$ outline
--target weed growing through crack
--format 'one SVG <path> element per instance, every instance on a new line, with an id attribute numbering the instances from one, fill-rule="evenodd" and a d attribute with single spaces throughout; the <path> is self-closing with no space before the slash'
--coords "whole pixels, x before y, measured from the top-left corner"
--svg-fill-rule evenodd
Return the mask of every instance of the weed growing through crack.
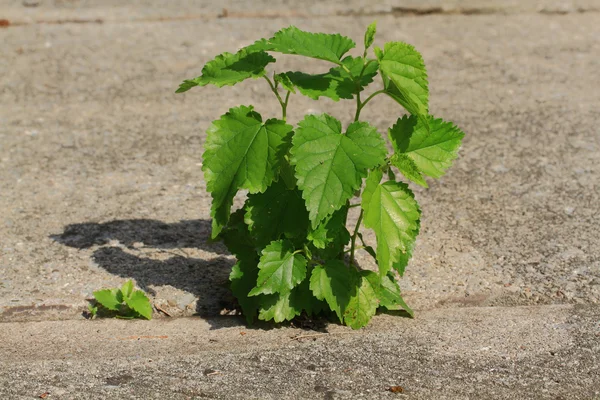
<path id="1" fill-rule="evenodd" d="M 366 325 L 379 308 L 412 312 L 402 298 L 396 275 L 402 276 L 413 251 L 420 226 L 420 208 L 407 184 L 397 179 L 394 171 L 399 171 L 406 179 L 427 188 L 425 177 L 440 178 L 456 157 L 464 134 L 454 124 L 430 116 L 427 73 L 422 57 L 411 45 L 401 42 L 389 42 L 373 49 L 375 59 L 368 56 L 377 30 L 374 22 L 366 29 L 363 56 L 343 56 L 356 45 L 352 39 L 338 34 L 310 33 L 291 26 L 234 53 L 222 53 L 204 65 L 201 76 L 182 82 L 177 92 L 184 92 L 196 86 L 231 86 L 250 78 L 264 80 L 281 106 L 281 117 L 265 119 L 251 105 L 232 108 L 208 128 L 202 167 L 212 200 L 212 239 L 222 239 L 237 261 L 230 275 L 231 289 L 249 323 L 256 318 L 278 322 L 290 320 L 304 312 L 310 315 L 322 313 L 335 315 L 343 323 L 355 329 Z M 329 114 L 307 115 L 294 127 L 285 121 L 291 95 L 304 95 L 316 100 L 323 96 L 334 100 L 347 99 L 355 102 L 354 121 L 344 130 L 339 120 Z M 403 107 L 409 114 L 399 118 L 387 133 L 394 152 L 389 153 L 384 139 L 374 126 L 360 119 L 362 109 L 378 95 L 385 95 Z M 267 73 L 266 67 L 276 61 L 272 53 L 292 54 L 330 62 L 335 66 L 320 75 L 295 71 Z M 355 252 L 362 248 L 376 260 L 378 272 L 362 269 L 355 263 Z M 249 192 L 243 207 L 231 212 L 234 196 L 240 188 Z M 363 91 L 379 74 L 384 87 L 361 99 Z M 345 225 L 351 207 L 360 207 L 359 218 L 350 232 Z M 360 228 L 373 229 L 377 242 L 376 249 L 365 243 Z"/>

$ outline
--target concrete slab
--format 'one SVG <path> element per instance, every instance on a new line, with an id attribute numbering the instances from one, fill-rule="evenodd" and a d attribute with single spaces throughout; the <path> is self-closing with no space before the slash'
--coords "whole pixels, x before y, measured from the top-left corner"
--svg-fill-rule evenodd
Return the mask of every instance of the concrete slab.
<path id="1" fill-rule="evenodd" d="M 440 309 L 423 312 L 415 320 L 383 315 L 377 316 L 369 327 L 358 332 L 336 325 L 326 327 L 320 332 L 290 328 L 248 329 L 235 318 L 201 319 L 197 318 L 145 321 L 104 320 L 98 321 L 55 321 L 3 324 L 0 333 L 0 394 L 9 399 L 31 399 L 48 392 L 48 399 L 150 399 L 384 399 L 399 398 L 422 399 L 524 398 L 531 399 L 594 399 L 600 397 L 600 308 L 593 306 L 558 305 L 533 307 Z M 403 394 L 389 392 L 392 386 L 402 386 Z"/>
<path id="2" fill-rule="evenodd" d="M 312 31 L 338 31 L 358 39 L 372 16 L 330 17 L 324 19 L 286 18 L 227 18 L 204 20 L 13 26 L 0 30 L 4 52 L 0 65 L 0 237 L 0 319 L 5 321 L 79 317 L 91 292 L 132 278 L 172 315 L 215 315 L 232 304 L 224 286 L 232 261 L 222 246 L 208 243 L 209 205 L 200 168 L 203 134 L 210 121 L 237 104 L 255 104 L 262 115 L 277 115 L 277 104 L 258 80 L 222 90 L 207 88 L 176 96 L 173 91 L 182 79 L 198 75 L 202 65 L 216 53 L 235 49 L 290 23 Z M 423 228 L 414 258 L 402 283 L 409 302 L 419 309 L 475 305 L 545 304 L 571 302 L 598 304 L 600 297 L 600 252 L 598 246 L 598 159 L 600 140 L 598 133 L 600 26 L 594 13 L 571 14 L 380 16 L 377 43 L 405 39 L 423 52 L 429 70 L 432 113 L 458 123 L 467 134 L 459 160 L 449 174 L 426 190 L 414 188 L 424 211 Z M 327 111 L 347 122 L 353 113 L 350 103 L 316 102 L 297 96 L 291 102 L 291 121 L 296 121 L 307 111 Z M 384 132 L 403 111 L 385 99 L 376 99 L 363 114 Z M 280 56 L 281 70 L 305 67 L 296 56 Z M 328 66 L 315 62 L 315 72 Z M 361 261 L 368 267 L 369 259 L 361 253 Z"/>
<path id="3" fill-rule="evenodd" d="M 595 398 L 599 396 L 598 356 L 600 283 L 599 204 L 600 30 L 597 1 L 443 1 L 303 2 L 301 8 L 286 2 L 189 2 L 176 8 L 167 1 L 0 1 L 2 56 L 0 60 L 0 372 L 0 395 L 13 400 L 48 394 L 49 398 L 161 398 L 312 398 Z M 418 311 L 416 320 L 380 315 L 365 329 L 355 333 L 336 325 L 322 327 L 328 334 L 295 328 L 249 329 L 234 317 L 214 317 L 234 306 L 225 285 L 233 260 L 220 244 L 209 243 L 209 201 L 199 166 L 205 127 L 231 106 L 253 103 L 264 116 L 277 116 L 277 105 L 259 81 L 220 90 L 207 88 L 176 96 L 173 92 L 182 79 L 198 75 L 202 65 L 216 53 L 236 49 L 291 23 L 311 31 L 341 32 L 360 40 L 364 27 L 376 17 L 379 22 L 377 44 L 397 39 L 413 43 L 423 54 L 429 70 L 432 113 L 459 124 L 467 134 L 459 160 L 449 174 L 426 190 L 414 188 L 424 211 L 421 234 L 414 257 L 401 284 L 408 302 Z M 130 278 L 150 294 L 153 303 L 173 316 L 200 315 L 206 318 L 168 319 L 157 312 L 155 321 L 84 321 L 81 314 L 94 289 L 118 285 Z M 308 111 L 329 112 L 347 123 L 353 114 L 352 105 L 293 97 L 290 118 L 293 123 Z M 402 112 L 393 103 L 377 98 L 362 114 L 384 132 Z M 278 56 L 278 70 L 305 69 L 305 63 L 292 56 Z M 404 395 L 386 391 L 397 384 L 405 389 Z M 359 253 L 361 264 L 370 266 L 367 256 Z M 315 61 L 314 72 L 329 67 Z"/>

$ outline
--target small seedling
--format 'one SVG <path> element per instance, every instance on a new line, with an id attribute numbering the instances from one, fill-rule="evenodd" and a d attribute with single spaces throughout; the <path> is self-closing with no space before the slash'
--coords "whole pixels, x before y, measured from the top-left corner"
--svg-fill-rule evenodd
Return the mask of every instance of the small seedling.
<path id="1" fill-rule="evenodd" d="M 100 316 L 122 318 L 128 319 L 139 318 L 144 318 L 150 320 L 152 317 L 152 307 L 149 300 L 143 291 L 134 289 L 133 281 L 129 280 L 123 284 L 121 288 L 99 290 L 94 292 L 95 304 L 89 304 L 88 309 L 93 319 L 96 315 Z"/>
<path id="2" fill-rule="evenodd" d="M 387 42 L 382 48 L 374 47 L 374 59 L 368 54 L 377 32 L 374 22 L 366 30 L 362 55 L 344 55 L 356 45 L 352 39 L 338 34 L 310 33 L 291 26 L 236 52 L 220 54 L 203 67 L 201 76 L 183 82 L 176 92 L 184 92 L 196 86 L 231 86 L 250 78 L 265 80 L 281 107 L 281 117 L 264 119 L 251 105 L 232 108 L 208 128 L 202 167 L 212 200 L 212 237 L 222 239 L 237 261 L 230 275 L 231 288 L 249 323 L 256 318 L 278 322 L 290 320 L 304 312 L 309 314 L 332 313 L 343 323 L 355 329 L 365 326 L 379 307 L 389 310 L 403 309 L 412 314 L 402 297 L 396 278 L 403 275 L 419 232 L 421 211 L 408 185 L 395 177 L 398 171 L 409 181 L 427 187 L 426 177 L 440 178 L 456 157 L 464 134 L 454 124 L 430 116 L 428 80 L 423 58 L 411 45 L 401 42 Z M 354 121 L 344 130 L 340 121 L 329 114 L 307 115 L 294 127 L 285 121 L 291 96 L 299 93 L 315 100 L 324 97 L 337 101 L 345 98 L 354 102 Z M 387 131 L 393 153 L 389 153 L 384 139 L 374 126 L 360 119 L 362 109 L 378 95 L 385 95 L 408 111 Z M 267 73 L 266 66 L 276 61 L 271 52 L 298 55 L 333 63 L 333 67 L 320 75 L 295 71 Z M 355 251 L 365 250 L 377 262 L 378 272 L 362 269 L 355 262 Z M 232 213 L 233 200 L 238 190 L 248 190 L 245 205 Z M 372 92 L 363 100 L 360 95 L 379 73 L 383 87 Z M 365 243 L 360 227 L 372 229 L 377 241 L 376 249 Z M 352 232 L 345 226 L 351 207 L 361 207 Z M 366 185 L 360 193 L 365 177 Z"/>

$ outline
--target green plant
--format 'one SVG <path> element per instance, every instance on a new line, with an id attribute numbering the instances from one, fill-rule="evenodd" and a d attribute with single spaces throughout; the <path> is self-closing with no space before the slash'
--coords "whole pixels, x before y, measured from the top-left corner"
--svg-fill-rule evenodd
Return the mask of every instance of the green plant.
<path id="1" fill-rule="evenodd" d="M 121 288 L 98 290 L 93 293 L 96 303 L 87 306 L 92 318 L 97 315 L 110 317 L 125 318 L 131 319 L 134 318 L 144 318 L 148 320 L 152 318 L 152 307 L 149 300 L 142 290 L 134 290 L 133 282 L 130 280 L 123 284 Z"/>
<path id="2" fill-rule="evenodd" d="M 184 92 L 195 86 L 231 86 L 249 78 L 263 78 L 281 105 L 282 117 L 264 120 L 252 106 L 234 107 L 212 123 L 208 130 L 202 167 L 212 199 L 212 238 L 221 238 L 237 260 L 230 275 L 231 287 L 249 323 L 256 318 L 278 322 L 292 319 L 303 311 L 309 314 L 332 311 L 340 321 L 356 329 L 366 325 L 379 307 L 391 310 L 403 309 L 413 314 L 402 298 L 395 274 L 403 275 L 420 228 L 420 209 L 408 184 L 396 181 L 393 166 L 414 183 L 427 187 L 424 176 L 440 178 L 455 158 L 464 134 L 451 123 L 433 118 L 429 113 L 427 75 L 422 57 L 412 46 L 401 42 L 390 42 L 374 50 L 375 58 L 368 58 L 368 50 L 373 43 L 377 27 L 373 22 L 365 32 L 363 56 L 343 56 L 356 45 L 351 39 L 342 35 L 304 32 L 293 26 L 280 30 L 270 40 L 262 39 L 234 54 L 225 52 L 203 66 L 201 77 L 183 81 L 177 92 Z M 285 121 L 291 94 L 299 93 L 316 100 L 323 96 L 334 100 L 353 99 L 356 104 L 353 122 L 343 131 L 341 122 L 327 114 L 305 116 L 295 129 Z M 375 97 L 383 93 L 409 111 L 387 131 L 393 150 L 391 154 L 376 128 L 360 119 L 361 111 Z M 271 52 L 299 55 L 331 62 L 336 66 L 321 74 L 290 72 L 267 74 L 265 67 L 275 61 Z M 361 247 L 377 261 L 378 273 L 357 267 L 354 255 Z M 379 72 L 384 86 L 362 100 L 361 94 Z M 374 231 L 377 241 L 377 250 L 366 244 L 360 231 L 361 225 Z M 249 192 L 243 207 L 231 213 L 234 197 L 241 188 Z M 360 213 L 351 233 L 345 225 L 351 207 L 360 207 Z M 361 196 L 360 191 L 364 177 L 367 181 Z M 360 203 L 350 201 L 360 195 Z"/>

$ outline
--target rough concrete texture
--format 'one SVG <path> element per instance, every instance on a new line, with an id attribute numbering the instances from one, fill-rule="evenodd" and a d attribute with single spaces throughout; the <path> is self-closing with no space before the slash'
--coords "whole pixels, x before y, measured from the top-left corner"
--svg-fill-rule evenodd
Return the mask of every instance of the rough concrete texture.
<path id="1" fill-rule="evenodd" d="M 375 317 L 371 325 L 359 332 L 335 325 L 323 332 L 305 331 L 289 328 L 269 329 L 246 329 L 236 318 L 226 317 L 204 320 L 196 318 L 150 321 L 73 321 L 67 325 L 59 321 L 31 323 L 5 323 L 0 334 L 0 371 L 0 393 L 11 399 L 30 399 L 49 392 L 48 398 L 73 399 L 329 399 L 596 399 L 600 394 L 600 309 L 590 306 L 546 306 L 548 307 L 470 308 L 425 311 L 414 320 L 383 315 Z M 404 393 L 392 393 L 389 388 L 400 386 Z"/>
<path id="2" fill-rule="evenodd" d="M 467 325 L 469 313 L 456 307 L 534 305 L 531 314 L 550 315 L 556 303 L 581 303 L 593 311 L 600 300 L 599 184 L 600 36 L 598 1 L 422 2 L 288 2 L 189 2 L 174 8 L 167 1 L 0 1 L 0 19 L 6 18 L 0 33 L 0 322 L 82 319 L 86 299 L 99 288 L 119 285 L 129 277 L 150 294 L 155 305 L 173 316 L 198 314 L 210 318 L 233 308 L 233 300 L 224 286 L 233 261 L 222 245 L 209 242 L 209 200 L 200 169 L 204 132 L 211 120 L 238 104 L 254 104 L 263 116 L 278 116 L 278 106 L 261 80 L 222 89 L 205 88 L 178 95 L 172 93 L 182 79 L 197 76 L 203 64 L 219 52 L 232 51 L 291 23 L 309 31 L 341 32 L 360 41 L 367 23 L 378 19 L 377 45 L 394 39 L 411 42 L 422 52 L 429 72 L 432 114 L 455 122 L 467 133 L 459 159 L 443 180 L 430 182 L 430 189 L 413 188 L 423 210 L 422 230 L 415 254 L 401 283 L 406 299 L 421 315 L 445 315 Z M 426 353 L 427 345 L 412 347 L 393 327 L 382 327 L 377 335 L 398 338 L 387 345 L 412 354 L 406 374 L 418 375 L 420 361 L 432 366 L 454 359 L 441 348 Z M 292 97 L 289 119 L 294 123 L 306 112 L 329 112 L 348 123 L 354 112 L 352 103 Z M 397 104 L 378 97 L 362 113 L 383 132 L 401 115 Z M 316 61 L 312 66 L 295 57 L 278 55 L 277 69 L 322 71 L 330 66 Z M 498 336 L 513 334 L 502 322 L 503 315 L 519 315 L 521 309 L 485 308 L 474 313 L 496 315 Z M 279 362 L 291 369 L 293 354 L 324 351 L 333 358 L 340 349 L 332 340 L 323 348 L 303 348 Z M 363 358 L 374 346 L 357 338 L 349 357 Z M 462 378 L 452 381 L 451 367 L 439 375 L 444 387 L 459 388 Z M 46 325 L 60 336 L 70 329 L 72 321 Z M 419 321 L 384 319 L 399 325 L 414 324 L 413 338 L 419 338 Z M 565 372 L 576 382 L 579 368 L 565 360 Z M 535 374 L 530 377 L 531 396 L 553 396 L 539 392 Z M 531 333 L 551 342 L 550 334 L 539 324 Z M 581 388 L 588 389 L 599 383 L 581 373 Z M 9 370 L 15 379 L 28 367 L 22 364 Z M 441 393 L 428 383 L 422 397 Z M 455 351 L 475 352 L 464 340 Z M 31 323 L 18 326 L 25 330 L 45 326 Z M 564 398 L 591 398 L 581 391 Z M 363 266 L 371 266 L 365 254 L 358 254 Z M 380 386 L 385 382 L 379 374 L 371 375 Z M 140 390 L 152 388 L 150 375 Z M 517 322 L 526 330 L 529 323 L 525 317 Z M 571 361 L 583 363 L 583 351 Z M 86 352 L 74 364 L 82 368 Z M 127 366 L 127 358 L 115 358 L 120 365 Z M 526 377 L 528 362 L 519 366 Z M 463 368 L 460 376 L 475 377 Z M 155 377 L 157 384 L 172 377 Z M 422 379 L 436 380 L 423 371 Z M 589 356 L 599 354 L 593 345 Z M 482 383 L 491 377 L 482 372 Z M 239 351 L 258 351 L 249 346 Z"/>

